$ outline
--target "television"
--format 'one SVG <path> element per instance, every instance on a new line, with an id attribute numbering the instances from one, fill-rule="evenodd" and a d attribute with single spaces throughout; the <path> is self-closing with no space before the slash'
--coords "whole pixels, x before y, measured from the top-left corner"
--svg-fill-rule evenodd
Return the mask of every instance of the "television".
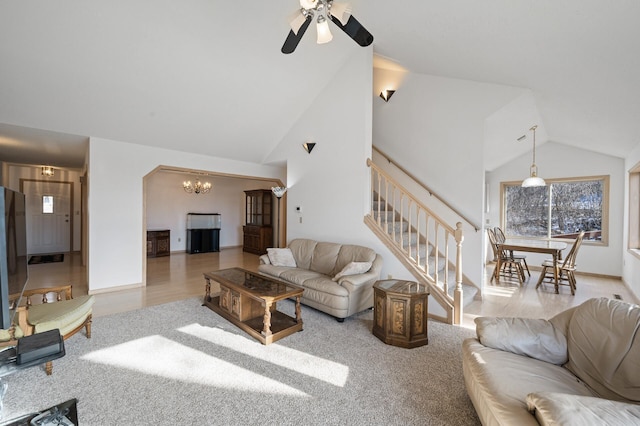
<path id="1" fill-rule="evenodd" d="M 24 194 L 0 186 L 0 211 L 4 213 L 0 218 L 0 329 L 7 329 L 11 327 L 15 313 L 11 308 L 8 296 L 17 294 L 21 296 L 28 280 L 26 224 L 26 210 Z"/>

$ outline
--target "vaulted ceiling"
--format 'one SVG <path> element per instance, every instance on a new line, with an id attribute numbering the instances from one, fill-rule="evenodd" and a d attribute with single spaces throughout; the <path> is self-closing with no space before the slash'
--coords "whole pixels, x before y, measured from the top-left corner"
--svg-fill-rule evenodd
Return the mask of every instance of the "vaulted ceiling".
<path id="1" fill-rule="evenodd" d="M 131 0 L 97 1 L 57 0 L 51 3 L 28 0 L 0 2 L 0 161 L 39 164 L 48 163 L 63 167 L 81 167 L 86 139 L 91 136 L 256 162 L 264 160 L 317 95 L 333 80 L 353 49 L 362 49 L 332 25 L 333 42 L 323 45 L 315 45 L 315 30 L 311 27 L 294 53 L 286 56 L 279 51 L 289 30 L 287 19 L 299 6 L 298 0 L 258 1 L 184 0 Z M 411 72 L 519 87 L 530 90 L 548 140 L 622 157 L 640 142 L 640 24 L 640 2 L 627 0 L 608 2 L 601 0 L 536 0 L 479 2 L 474 0 L 395 2 L 352 0 L 353 14 L 374 35 L 373 52 L 393 60 Z"/>

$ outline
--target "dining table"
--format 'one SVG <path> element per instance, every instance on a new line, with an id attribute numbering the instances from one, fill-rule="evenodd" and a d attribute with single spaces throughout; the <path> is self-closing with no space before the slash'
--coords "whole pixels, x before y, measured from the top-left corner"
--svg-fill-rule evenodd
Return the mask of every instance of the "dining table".
<path id="1" fill-rule="evenodd" d="M 531 239 L 508 238 L 502 243 L 498 244 L 500 250 L 512 252 L 525 252 L 549 254 L 553 257 L 554 273 L 554 280 L 557 287 L 558 284 L 559 277 L 558 274 L 558 262 L 562 260 L 562 251 L 567 248 L 567 243 L 560 241 Z M 499 273 L 501 266 L 500 256 L 498 255 L 496 269 L 496 280 L 499 280 Z"/>

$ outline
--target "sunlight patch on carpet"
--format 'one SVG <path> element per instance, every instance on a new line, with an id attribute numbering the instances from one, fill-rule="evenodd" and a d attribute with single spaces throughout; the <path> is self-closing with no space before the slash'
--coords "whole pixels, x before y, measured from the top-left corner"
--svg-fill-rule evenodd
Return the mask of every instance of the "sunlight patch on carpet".
<path id="1" fill-rule="evenodd" d="M 168 378 L 191 383 L 250 392 L 264 393 L 303 397 L 308 397 L 309 395 L 297 389 L 228 362 L 160 336 L 155 335 L 142 338 L 125 343 L 89 353 L 80 359 L 122 368 L 146 374 Z"/>
<path id="2" fill-rule="evenodd" d="M 345 365 L 321 358 L 293 349 L 282 346 L 276 343 L 265 346 L 258 342 L 249 341 L 243 336 L 227 332 L 218 328 L 205 327 L 198 324 L 190 324 L 177 330 L 238 352 L 276 365 L 342 388 L 346 384 L 349 373 L 349 367 Z M 292 363 L 292 359 L 297 360 Z"/>

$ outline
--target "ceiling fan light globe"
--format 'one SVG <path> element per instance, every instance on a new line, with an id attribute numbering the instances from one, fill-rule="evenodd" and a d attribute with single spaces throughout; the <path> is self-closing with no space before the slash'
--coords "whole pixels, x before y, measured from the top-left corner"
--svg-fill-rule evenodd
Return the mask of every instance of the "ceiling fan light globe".
<path id="1" fill-rule="evenodd" d="M 313 9 L 316 7 L 317 1 L 318 0 L 300 0 L 300 4 L 302 8 L 309 9 Z"/>
<path id="2" fill-rule="evenodd" d="M 317 26 L 317 44 L 322 44 L 327 43 L 331 41 L 333 37 L 330 31 L 327 19 L 322 21 L 318 21 Z"/>

